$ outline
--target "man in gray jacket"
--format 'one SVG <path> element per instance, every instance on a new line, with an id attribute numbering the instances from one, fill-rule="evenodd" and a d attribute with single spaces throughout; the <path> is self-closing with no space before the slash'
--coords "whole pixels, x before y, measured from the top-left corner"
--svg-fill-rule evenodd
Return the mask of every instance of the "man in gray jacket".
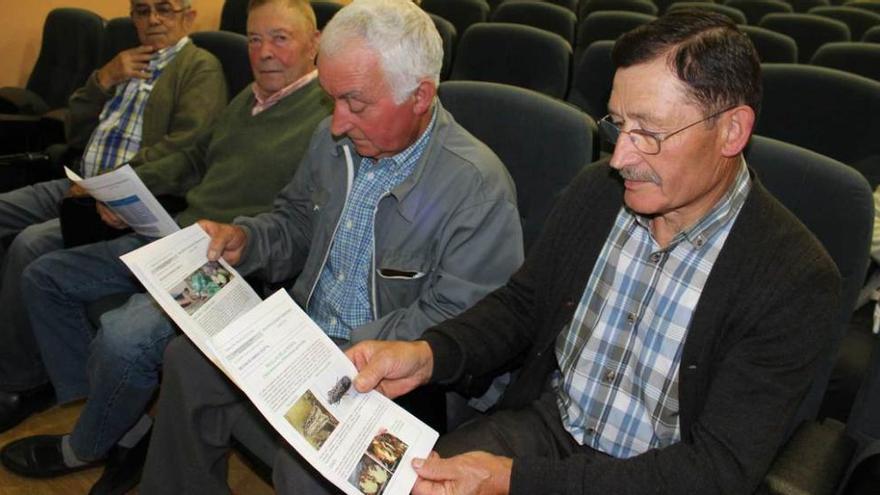
<path id="1" fill-rule="evenodd" d="M 274 211 L 251 218 L 238 218 L 233 225 L 200 221 L 212 238 L 208 258 L 224 257 L 244 274 L 260 272 L 270 282 L 298 276 L 292 290 L 295 301 L 342 347 L 366 339 L 415 339 L 428 327 L 457 314 L 502 283 L 521 264 L 523 253 L 521 230 L 512 181 L 495 154 L 456 123 L 435 97 L 442 56 L 441 39 L 428 15 L 406 0 L 359 0 L 338 12 L 322 32 L 318 60 L 320 84 L 336 103 L 332 117 L 319 126 L 296 176 L 277 198 Z M 249 416 L 244 396 L 185 339 L 179 336 L 167 349 L 157 418 L 141 489 L 143 493 L 179 493 L 196 487 L 209 493 L 227 493 L 225 459 L 230 431 Z M 308 494 L 322 491 L 321 482 L 305 472 L 288 449 L 281 449 L 275 460 L 275 489 Z"/>

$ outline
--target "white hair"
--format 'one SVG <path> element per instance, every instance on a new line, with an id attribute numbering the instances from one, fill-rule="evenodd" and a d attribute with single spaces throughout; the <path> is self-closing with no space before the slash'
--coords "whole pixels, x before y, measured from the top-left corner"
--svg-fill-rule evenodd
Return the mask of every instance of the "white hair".
<path id="1" fill-rule="evenodd" d="M 356 0 L 337 12 L 324 28 L 321 34 L 319 56 L 331 56 L 354 41 L 364 42 L 379 57 L 385 78 L 389 85 L 396 103 L 401 103 L 417 88 L 420 82 L 427 79 L 438 85 L 443 55 L 442 40 L 431 18 L 410 0 Z"/>

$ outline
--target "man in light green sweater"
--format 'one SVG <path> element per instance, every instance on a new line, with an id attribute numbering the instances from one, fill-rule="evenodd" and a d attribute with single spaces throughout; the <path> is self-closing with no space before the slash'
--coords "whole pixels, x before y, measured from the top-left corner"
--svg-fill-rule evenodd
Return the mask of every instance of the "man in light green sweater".
<path id="1" fill-rule="evenodd" d="M 62 474 L 93 465 L 110 455 L 108 468 L 96 487 L 101 494 L 109 486 L 138 479 L 129 477 L 121 481 L 117 471 L 137 462 L 131 448 L 147 444 L 141 441 L 151 425 L 144 411 L 158 383 L 158 364 L 167 341 L 176 334 L 173 325 L 142 290 L 117 257 L 152 240 L 146 238 L 132 234 L 108 241 L 59 252 L 34 262 L 23 278 L 36 338 L 44 358 L 44 363 L 60 403 L 87 398 L 85 407 L 71 435 L 24 438 L 5 447 L 0 457 L 7 468 L 31 477 Z M 184 151 L 142 165 L 135 170 L 153 193 L 185 196 L 189 206 L 176 218 L 183 227 L 202 217 L 227 222 L 240 215 L 252 215 L 269 210 L 278 191 L 291 180 L 318 123 L 331 112 L 331 103 L 319 86 L 314 62 L 318 36 L 313 12 L 307 0 L 251 0 L 248 22 L 249 55 L 256 82 L 233 99 L 211 132 Z M 134 293 L 124 306 L 104 314 L 95 337 L 87 326 L 86 307 L 93 301 L 118 292 Z M 66 308 L 57 312 L 38 308 L 44 301 L 42 291 L 50 287 L 61 291 L 49 297 Z M 101 214 L 109 224 L 118 224 L 118 219 L 107 209 Z M 45 451 L 58 451 L 54 456 L 39 456 Z M 115 463 L 121 456 L 131 462 Z"/>

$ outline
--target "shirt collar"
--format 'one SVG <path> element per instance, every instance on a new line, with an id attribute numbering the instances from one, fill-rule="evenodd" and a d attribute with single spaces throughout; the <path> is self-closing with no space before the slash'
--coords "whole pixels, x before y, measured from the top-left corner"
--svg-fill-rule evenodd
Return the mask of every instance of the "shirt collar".
<path id="1" fill-rule="evenodd" d="M 751 183 L 745 159 L 741 157 L 739 169 L 731 186 L 721 199 L 698 221 L 690 227 L 680 232 L 674 236 L 668 247 L 670 249 L 682 241 L 686 241 L 693 247 L 698 249 L 703 247 L 710 238 L 730 221 L 735 218 L 745 201 L 751 187 Z M 634 222 L 650 231 L 652 226 L 650 218 L 637 214 L 627 208 L 628 212 L 632 215 Z"/>
<path id="2" fill-rule="evenodd" d="M 180 51 L 185 45 L 191 41 L 188 36 L 183 36 L 176 44 L 157 51 L 155 56 L 150 61 L 150 68 L 153 70 L 162 70 Z"/>
<path id="3" fill-rule="evenodd" d="M 298 79 L 287 86 L 271 94 L 267 94 L 259 88 L 256 82 L 252 83 L 251 87 L 256 100 L 252 110 L 252 115 L 255 115 L 269 108 L 282 99 L 309 83 L 317 77 L 317 70 L 313 70 Z"/>

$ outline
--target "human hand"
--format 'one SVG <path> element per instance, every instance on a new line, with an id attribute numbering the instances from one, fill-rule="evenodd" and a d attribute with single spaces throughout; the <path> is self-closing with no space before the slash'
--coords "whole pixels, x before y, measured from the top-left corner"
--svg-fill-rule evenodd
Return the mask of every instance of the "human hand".
<path id="1" fill-rule="evenodd" d="M 346 354 L 360 372 L 354 381 L 355 390 L 363 393 L 375 389 L 390 398 L 398 397 L 429 381 L 433 368 L 433 353 L 427 342 L 421 341 L 410 342 L 394 341 L 364 341 L 348 349 Z"/>
<path id="2" fill-rule="evenodd" d="M 414 459 L 412 465 L 419 477 L 412 491 L 413 495 L 500 495 L 509 493 L 512 459 L 483 452 L 470 452 L 445 459 L 441 458 L 433 451 L 427 459 Z"/>
<path id="3" fill-rule="evenodd" d="M 108 90 L 118 84 L 133 78 L 148 79 L 150 75 L 148 68 L 150 59 L 152 58 L 154 51 L 153 47 L 143 45 L 131 49 L 125 50 L 119 53 L 105 65 L 98 70 L 97 77 L 98 82 L 101 87 Z"/>
<path id="4" fill-rule="evenodd" d="M 83 188 L 79 185 L 75 183 L 71 182 L 70 188 L 67 193 L 67 197 L 86 197 L 90 194 Z"/>
<path id="5" fill-rule="evenodd" d="M 120 217 L 102 202 L 96 202 L 96 209 L 102 221 L 109 226 L 116 229 L 124 229 L 128 227 L 128 224 Z"/>
<path id="6" fill-rule="evenodd" d="M 238 264 L 244 249 L 247 243 L 247 235 L 243 228 L 230 224 L 223 224 L 207 220 L 199 220 L 198 223 L 211 238 L 207 254 L 209 261 L 215 261 L 222 256 L 226 261 L 233 265 Z"/>

